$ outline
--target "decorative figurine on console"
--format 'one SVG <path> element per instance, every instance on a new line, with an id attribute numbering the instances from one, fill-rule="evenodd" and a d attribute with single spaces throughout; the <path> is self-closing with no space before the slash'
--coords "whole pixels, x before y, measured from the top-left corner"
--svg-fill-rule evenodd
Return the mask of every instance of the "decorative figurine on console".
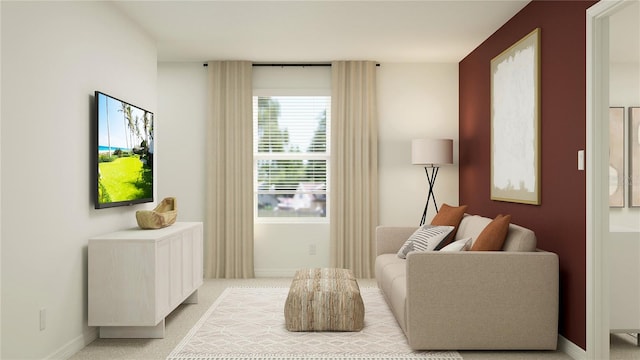
<path id="1" fill-rule="evenodd" d="M 136 219 L 138 224 L 141 229 L 157 229 L 169 226 L 176 222 L 177 214 L 177 208 L 176 199 L 173 197 L 167 197 L 160 202 L 157 207 L 152 210 L 144 210 L 136 211 Z"/>

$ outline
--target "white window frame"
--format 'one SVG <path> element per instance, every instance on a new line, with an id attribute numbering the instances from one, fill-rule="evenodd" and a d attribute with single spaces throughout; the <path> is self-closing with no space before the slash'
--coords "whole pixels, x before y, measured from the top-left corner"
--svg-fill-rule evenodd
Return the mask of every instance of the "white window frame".
<path id="1" fill-rule="evenodd" d="M 331 207 L 330 204 L 330 164 L 331 160 L 330 149 L 331 139 L 330 135 L 331 131 L 331 112 L 329 107 L 327 114 L 326 135 L 326 153 L 286 153 L 278 154 L 253 152 L 253 173 L 254 223 L 285 224 L 303 224 L 307 223 L 322 224 L 329 224 Z M 258 217 L 258 161 L 263 160 L 297 160 L 295 159 L 316 160 L 326 160 L 326 190 L 321 193 L 326 194 L 325 216 L 321 217 L 314 217 L 310 216 L 306 217 Z M 326 89 L 254 89 L 252 97 L 302 96 L 330 96 L 330 90 Z M 274 194 L 290 194 L 290 191 L 275 191 Z M 254 122 L 253 134 L 257 133 L 257 124 Z"/>

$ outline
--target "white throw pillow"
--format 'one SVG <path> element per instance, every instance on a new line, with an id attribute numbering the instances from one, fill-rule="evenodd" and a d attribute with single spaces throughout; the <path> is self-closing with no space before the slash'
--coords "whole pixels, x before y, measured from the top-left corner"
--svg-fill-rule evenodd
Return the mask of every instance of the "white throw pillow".
<path id="1" fill-rule="evenodd" d="M 470 247 L 472 242 L 470 238 L 464 238 L 451 243 L 441 249 L 440 251 L 447 252 L 467 251 Z"/>
<path id="2" fill-rule="evenodd" d="M 412 251 L 433 251 L 441 241 L 445 239 L 454 228 L 453 226 L 445 226 L 423 225 L 412 234 L 397 253 L 398 257 L 405 259 L 408 253 Z"/>

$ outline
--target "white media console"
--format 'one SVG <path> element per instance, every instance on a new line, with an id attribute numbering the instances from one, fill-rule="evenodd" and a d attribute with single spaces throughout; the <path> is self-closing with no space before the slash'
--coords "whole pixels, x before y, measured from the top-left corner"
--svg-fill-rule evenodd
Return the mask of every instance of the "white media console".
<path id="1" fill-rule="evenodd" d="M 104 338 L 164 338 L 164 318 L 182 303 L 197 303 L 197 290 L 203 282 L 203 227 L 201 222 L 177 222 L 171 226 L 155 230 L 129 229 L 91 238 L 88 243 L 88 326 L 100 326 L 99 337 Z"/>

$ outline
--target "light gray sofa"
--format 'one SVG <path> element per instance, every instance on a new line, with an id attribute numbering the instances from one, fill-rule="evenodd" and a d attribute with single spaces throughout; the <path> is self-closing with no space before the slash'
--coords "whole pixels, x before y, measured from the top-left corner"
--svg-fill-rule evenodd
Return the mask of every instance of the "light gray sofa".
<path id="1" fill-rule="evenodd" d="M 378 226 L 376 235 L 377 255 L 375 263 L 376 280 L 412 349 L 427 350 L 555 350 L 557 345 L 559 275 L 557 254 L 536 250 L 536 235 L 530 230 L 511 223 L 502 251 L 410 252 L 405 261 L 395 254 L 418 227 L 394 227 Z M 474 241 L 491 219 L 475 215 L 464 215 L 454 240 L 471 237 Z"/>

